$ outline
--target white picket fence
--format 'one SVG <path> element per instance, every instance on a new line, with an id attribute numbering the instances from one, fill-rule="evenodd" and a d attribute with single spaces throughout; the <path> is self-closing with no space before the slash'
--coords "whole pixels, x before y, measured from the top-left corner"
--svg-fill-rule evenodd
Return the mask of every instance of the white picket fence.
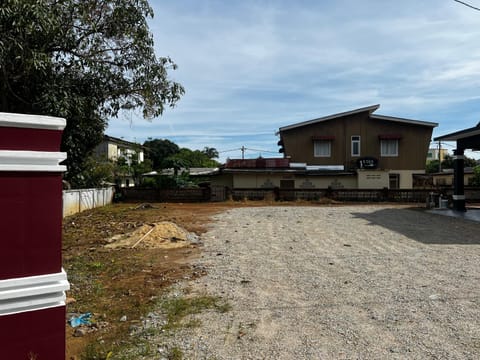
<path id="1" fill-rule="evenodd" d="M 107 187 L 105 188 L 84 189 L 66 190 L 63 191 L 63 217 L 69 216 L 85 210 L 103 206 L 113 203 L 114 187 Z"/>

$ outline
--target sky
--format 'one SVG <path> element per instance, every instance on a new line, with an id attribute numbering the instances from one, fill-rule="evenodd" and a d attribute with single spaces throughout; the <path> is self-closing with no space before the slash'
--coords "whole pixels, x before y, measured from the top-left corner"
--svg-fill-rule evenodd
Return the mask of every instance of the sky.
<path id="1" fill-rule="evenodd" d="M 181 83 L 187 91 L 174 108 L 167 108 L 162 116 L 149 121 L 143 119 L 140 111 L 124 113 L 117 119 L 111 119 L 106 134 L 141 143 L 150 138 L 167 139 L 192 150 L 213 147 L 220 151 L 220 161 L 230 158 L 242 158 L 241 147 L 245 147 L 244 157 L 279 157 L 276 132 L 280 127 L 370 105 L 380 104 L 377 114 L 439 123 L 433 133 L 433 137 L 476 126 L 480 121 L 480 12 L 452 0 L 320 0 L 241 0 L 182 0 L 168 1 L 150 0 L 156 16 L 149 23 L 154 37 L 156 54 L 172 58 L 179 68 L 170 72 L 170 78 Z M 466 152 L 467 156 L 480 158 L 480 153 Z M 480 7 L 480 0 L 470 0 L 469 4 Z M 453 150 L 455 142 L 442 145 Z"/>

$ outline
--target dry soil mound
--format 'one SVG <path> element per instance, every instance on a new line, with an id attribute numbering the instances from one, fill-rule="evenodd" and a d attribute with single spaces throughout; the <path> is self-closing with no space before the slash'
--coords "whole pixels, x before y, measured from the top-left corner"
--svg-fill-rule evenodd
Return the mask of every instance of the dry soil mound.
<path id="1" fill-rule="evenodd" d="M 107 240 L 108 244 L 104 247 L 113 249 L 118 248 L 133 248 L 137 247 L 144 248 L 174 248 L 183 247 L 198 243 L 198 236 L 171 222 L 166 221 L 152 224 L 145 224 L 134 231 L 126 234 L 119 234 L 112 237 Z"/>

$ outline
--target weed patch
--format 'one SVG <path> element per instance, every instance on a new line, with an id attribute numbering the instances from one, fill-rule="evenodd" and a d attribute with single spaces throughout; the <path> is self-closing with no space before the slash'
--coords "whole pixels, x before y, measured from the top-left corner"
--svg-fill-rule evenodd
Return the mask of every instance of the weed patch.
<path id="1" fill-rule="evenodd" d="M 200 313 L 207 310 L 213 310 L 221 313 L 225 313 L 231 309 L 230 305 L 222 299 L 218 297 L 204 295 L 197 297 L 189 298 L 181 297 L 169 299 L 164 301 L 160 305 L 165 314 L 167 319 L 167 323 L 165 327 L 166 330 L 170 330 L 182 327 L 191 327 L 198 326 L 201 324 L 196 320 L 192 320 L 184 325 L 182 321 L 186 316 Z"/>

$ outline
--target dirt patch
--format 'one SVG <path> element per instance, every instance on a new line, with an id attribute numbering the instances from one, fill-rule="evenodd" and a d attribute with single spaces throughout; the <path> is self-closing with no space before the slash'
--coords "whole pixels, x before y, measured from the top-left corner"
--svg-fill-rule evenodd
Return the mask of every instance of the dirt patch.
<path id="1" fill-rule="evenodd" d="M 120 348 L 129 342 L 129 329 L 140 321 L 155 304 L 163 289 L 178 281 L 202 276 L 205 271 L 190 264 L 200 253 L 200 249 L 193 239 L 207 230 L 210 216 L 234 205 L 228 204 L 154 204 L 140 207 L 134 204 L 118 204 L 81 213 L 64 219 L 63 232 L 63 265 L 67 273 L 72 289 L 66 293 L 71 300 L 67 307 L 67 317 L 90 312 L 94 323 L 83 336 L 74 337 L 75 329 L 66 324 L 67 344 L 67 359 L 78 359 L 93 346 L 102 348 L 98 351 L 105 355 L 111 350 Z M 126 240 L 125 245 L 114 248 L 105 247 L 115 235 Z M 152 228 L 152 224 L 156 224 L 154 231 L 133 249 L 128 241 L 138 241 L 140 236 Z"/>

